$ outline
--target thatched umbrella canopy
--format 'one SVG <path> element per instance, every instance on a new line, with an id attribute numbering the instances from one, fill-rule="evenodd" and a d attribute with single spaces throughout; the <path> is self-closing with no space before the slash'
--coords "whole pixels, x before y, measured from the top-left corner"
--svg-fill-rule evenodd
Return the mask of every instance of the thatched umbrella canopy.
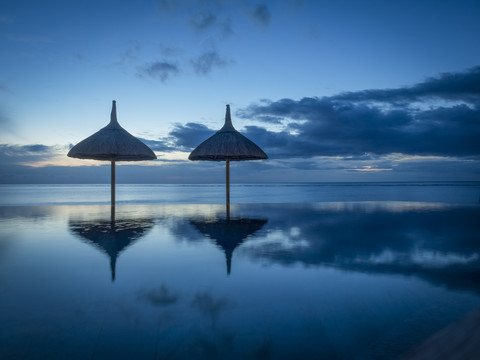
<path id="1" fill-rule="evenodd" d="M 115 279 L 116 273 L 116 262 L 119 254 L 129 246 L 145 235 L 155 224 L 153 219 L 121 219 L 113 223 L 106 220 L 90 220 L 92 221 L 73 220 L 69 221 L 69 228 L 75 234 L 80 236 L 81 240 L 91 244 L 106 254 L 110 260 L 111 277 L 112 283 Z"/>
<path id="2" fill-rule="evenodd" d="M 260 230 L 268 221 L 267 219 L 243 218 L 237 219 L 229 219 L 201 220 L 193 219 L 189 222 L 201 233 L 214 241 L 216 245 L 224 251 L 226 258 L 227 272 L 228 276 L 231 272 L 231 268 L 233 251 L 247 239 L 251 237 L 256 232 Z"/>
<path id="3" fill-rule="evenodd" d="M 117 120 L 116 109 L 116 103 L 115 99 L 112 103 L 111 119 L 109 124 L 71 148 L 67 155 L 73 158 L 102 160 L 111 162 L 111 193 L 112 219 L 114 219 L 115 197 L 115 161 L 129 161 L 152 160 L 157 158 L 153 151 L 146 145 L 128 132 L 120 126 Z"/>
<path id="4" fill-rule="evenodd" d="M 268 159 L 268 157 L 263 150 L 236 130 L 232 124 L 230 110 L 230 106 L 226 104 L 226 113 L 224 126 L 212 136 L 203 142 L 193 150 L 189 156 L 189 160 L 195 161 L 199 160 L 218 161 L 226 161 L 226 190 L 227 216 L 229 216 L 230 194 L 230 170 L 229 172 L 230 161 L 242 161 Z"/>

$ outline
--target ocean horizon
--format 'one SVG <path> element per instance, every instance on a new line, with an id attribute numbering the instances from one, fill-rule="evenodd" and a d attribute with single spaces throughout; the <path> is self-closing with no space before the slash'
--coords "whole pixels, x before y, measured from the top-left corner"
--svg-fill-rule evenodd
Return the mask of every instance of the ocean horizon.
<path id="1" fill-rule="evenodd" d="M 273 183 L 241 183 L 231 184 L 231 203 L 299 203 L 345 201 L 406 201 L 469 204 L 478 204 L 480 197 L 480 181 L 426 181 L 410 182 L 357 182 Z M 0 184 L 0 206 L 39 205 L 61 205 L 110 204 L 110 184 Z M 116 204 L 220 204 L 225 203 L 225 184 L 116 184 Z"/>

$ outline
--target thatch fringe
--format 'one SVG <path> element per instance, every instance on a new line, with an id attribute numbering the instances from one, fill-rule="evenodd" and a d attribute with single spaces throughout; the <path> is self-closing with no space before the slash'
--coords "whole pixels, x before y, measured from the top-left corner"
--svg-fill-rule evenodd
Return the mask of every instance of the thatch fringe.
<path id="1" fill-rule="evenodd" d="M 67 155 L 74 158 L 116 161 L 128 161 L 151 160 L 157 158 L 153 151 L 146 145 L 120 126 L 117 120 L 116 111 L 116 103 L 114 100 L 112 104 L 111 120 L 109 124 L 97 132 L 82 141 L 73 147 Z"/>

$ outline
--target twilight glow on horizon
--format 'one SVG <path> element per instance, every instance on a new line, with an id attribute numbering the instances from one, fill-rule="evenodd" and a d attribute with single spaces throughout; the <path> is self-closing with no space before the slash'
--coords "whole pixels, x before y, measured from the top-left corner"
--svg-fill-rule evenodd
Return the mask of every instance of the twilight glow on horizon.
<path id="1" fill-rule="evenodd" d="M 155 151 L 159 160 L 137 163 L 119 163 L 117 181 L 128 183 L 202 183 L 223 182 L 224 167 L 220 162 L 188 162 L 189 152 L 223 126 L 226 104 L 230 104 L 234 127 L 257 144 L 269 155 L 269 160 L 232 164 L 232 181 L 238 182 L 405 181 L 480 181 L 480 2 L 474 0 L 444 1 L 342 1 L 286 0 L 282 1 L 212 0 L 84 1 L 80 2 L 19 0 L 4 2 L 0 8 L 0 183 L 97 183 L 109 181 L 108 162 L 71 159 L 66 156 L 70 147 L 109 123 L 112 100 L 116 100 L 119 124 Z"/>

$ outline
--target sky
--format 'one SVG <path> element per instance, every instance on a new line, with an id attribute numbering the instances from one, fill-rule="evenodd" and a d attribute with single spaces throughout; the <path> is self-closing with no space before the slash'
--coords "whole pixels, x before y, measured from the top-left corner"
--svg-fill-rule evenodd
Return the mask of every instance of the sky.
<path id="1" fill-rule="evenodd" d="M 118 163 L 117 183 L 211 183 L 224 181 L 224 163 L 188 161 L 188 155 L 195 147 L 223 126 L 226 103 L 231 105 L 233 126 L 268 153 L 269 160 L 232 163 L 232 182 L 413 181 L 480 181 L 480 2 L 475 0 L 430 1 L 280 0 L 274 1 L 223 0 L 48 1 L 18 0 L 1 2 L 0 11 L 0 183 L 108 183 L 109 177 L 108 162 L 67 158 L 66 154 L 71 147 L 109 123 L 112 100 L 116 100 L 118 121 L 126 130 L 143 141 L 156 152 L 157 161 Z"/>

